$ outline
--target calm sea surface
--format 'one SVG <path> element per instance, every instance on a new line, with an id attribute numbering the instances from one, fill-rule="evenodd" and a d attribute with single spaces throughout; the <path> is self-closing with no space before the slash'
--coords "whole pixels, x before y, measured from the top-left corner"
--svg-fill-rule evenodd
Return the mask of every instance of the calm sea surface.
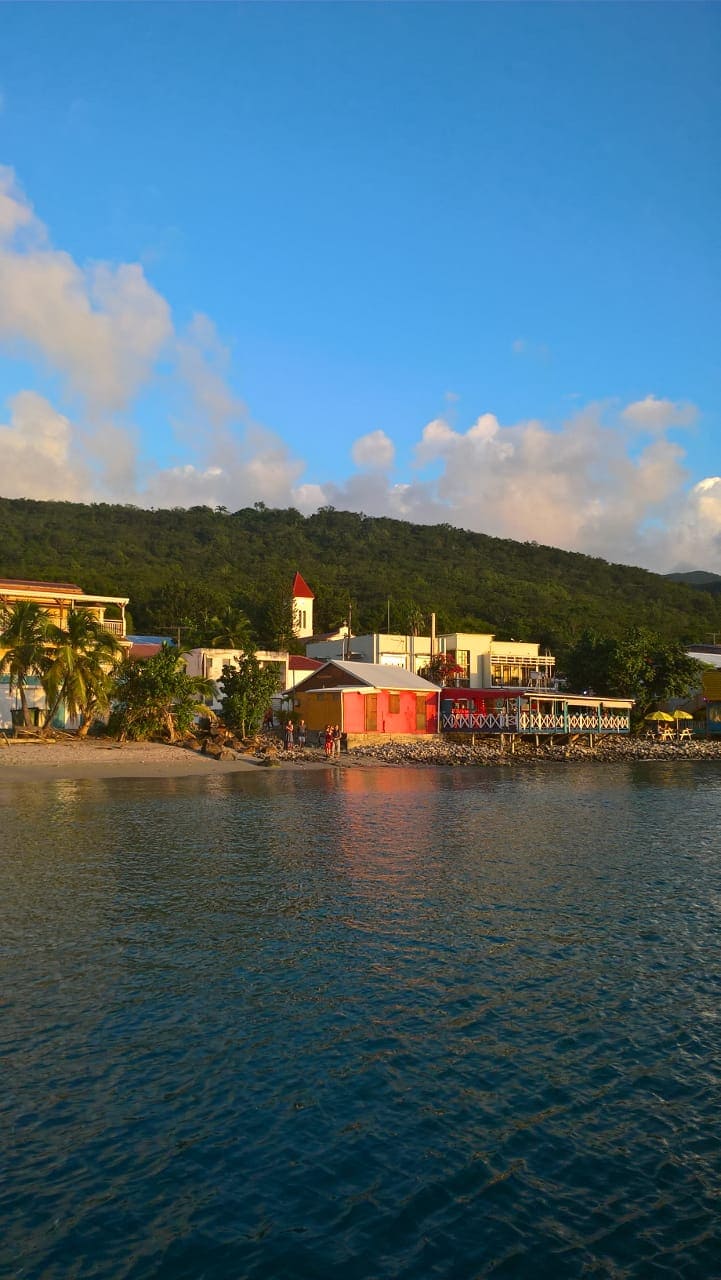
<path id="1" fill-rule="evenodd" d="M 721 1267 L 721 772 L 713 765 L 655 763 L 635 766 L 566 766 L 494 770 L 335 770 L 198 779 L 0 785 L 0 1275 L 35 1280 L 227 1280 L 424 1279 L 428 1277 L 720 1277 Z"/>

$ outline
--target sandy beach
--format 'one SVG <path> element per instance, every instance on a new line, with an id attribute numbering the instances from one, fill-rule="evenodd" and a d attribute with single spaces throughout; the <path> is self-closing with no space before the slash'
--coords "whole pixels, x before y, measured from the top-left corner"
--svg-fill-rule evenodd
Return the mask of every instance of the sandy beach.
<path id="1" fill-rule="evenodd" d="M 248 756 L 220 760 L 174 745 L 153 742 L 120 744 L 112 740 L 100 739 L 77 740 L 70 738 L 45 741 L 9 738 L 6 746 L 0 746 L 0 779 L 33 780 L 57 778 L 88 779 L 154 777 L 216 776 L 220 774 L 254 771 L 264 766 L 263 760 Z M 281 757 L 277 767 L 292 767 L 292 761 L 284 762 Z"/>
<path id="2" fill-rule="evenodd" d="M 280 770 L 416 766 L 521 766 L 525 764 L 581 762 L 615 763 L 634 760 L 706 760 L 721 763 L 721 742 L 663 743 L 634 737 L 597 740 L 592 748 L 581 741 L 570 747 L 560 743 L 539 745 L 519 744 L 515 754 L 500 754 L 496 741 L 474 745 L 426 740 L 411 744 L 391 742 L 357 747 L 330 763 L 319 749 L 295 750 L 287 754 L 274 744 L 264 752 L 228 752 L 228 758 L 220 759 L 177 745 L 154 742 L 120 742 L 102 737 L 80 740 L 65 736 L 47 740 L 6 737 L 0 741 L 0 781 L 17 780 L 71 779 L 216 777 L 220 774 L 247 773 L 273 766 Z"/>

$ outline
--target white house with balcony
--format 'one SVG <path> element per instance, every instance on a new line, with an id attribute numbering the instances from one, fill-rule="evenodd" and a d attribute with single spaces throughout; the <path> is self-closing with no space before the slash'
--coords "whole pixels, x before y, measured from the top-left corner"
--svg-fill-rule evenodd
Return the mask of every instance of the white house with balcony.
<path id="1" fill-rule="evenodd" d="M 400 667 L 417 674 L 428 665 L 433 654 L 444 654 L 461 669 L 456 682 L 460 687 L 485 688 L 493 686 L 539 688 L 552 688 L 555 677 L 555 656 L 541 652 L 538 642 L 497 641 L 493 634 L 451 633 L 439 637 L 374 633 L 360 636 L 340 636 L 315 640 L 306 644 L 306 655 L 326 661 L 337 659 Z"/>
<path id="2" fill-rule="evenodd" d="M 497 641 L 492 634 L 452 633 L 438 637 L 437 651 L 444 654 L 461 669 L 455 682 L 460 687 L 481 689 L 491 687 L 548 689 L 554 687 L 556 659 L 553 655 L 541 652 L 538 642 Z"/>

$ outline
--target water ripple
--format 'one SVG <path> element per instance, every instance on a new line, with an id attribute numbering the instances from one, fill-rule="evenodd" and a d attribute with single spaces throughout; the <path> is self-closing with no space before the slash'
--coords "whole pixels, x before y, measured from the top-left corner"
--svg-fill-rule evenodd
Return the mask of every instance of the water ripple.
<path id="1" fill-rule="evenodd" d="M 720 1083 L 721 873 L 713 840 L 721 783 L 709 767 L 637 766 L 608 770 L 468 772 L 371 770 L 334 776 L 64 784 L 1 795 L 0 960 L 2 966 L 0 1131 L 9 1174 L 0 1184 L 0 1274 L 31 1280 L 276 1280 L 323 1280 L 341 1269 L 346 1280 L 471 1280 L 476 1277 L 712 1277 L 721 1275 Z"/>

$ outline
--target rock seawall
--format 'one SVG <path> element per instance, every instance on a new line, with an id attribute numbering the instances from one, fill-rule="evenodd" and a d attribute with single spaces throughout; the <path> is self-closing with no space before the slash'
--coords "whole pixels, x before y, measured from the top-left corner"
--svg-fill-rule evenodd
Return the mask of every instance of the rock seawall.
<path id="1" fill-rule="evenodd" d="M 537 747 L 532 743 L 517 738 L 513 753 L 507 740 L 502 752 L 499 738 L 473 745 L 437 739 L 419 739 L 414 742 L 373 744 L 354 747 L 348 754 L 348 759 L 372 759 L 387 764 L 473 766 L 511 766 L 544 762 L 564 764 L 575 761 L 599 762 L 707 760 L 721 762 L 721 742 L 702 740 L 683 742 L 661 742 L 644 738 L 618 737 L 596 737 L 592 747 L 586 739 L 571 743 L 542 743 Z"/>

